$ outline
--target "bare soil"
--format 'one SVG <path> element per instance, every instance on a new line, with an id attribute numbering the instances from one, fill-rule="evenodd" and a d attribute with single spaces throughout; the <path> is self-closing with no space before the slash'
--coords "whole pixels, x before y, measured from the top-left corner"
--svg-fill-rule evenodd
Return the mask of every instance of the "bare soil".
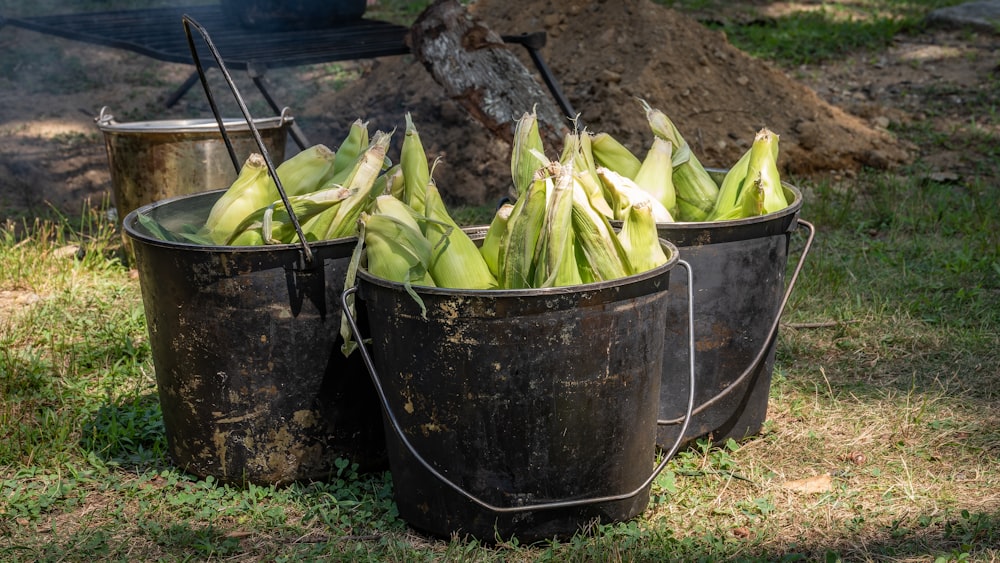
<path id="1" fill-rule="evenodd" d="M 745 150 L 757 129 L 767 126 L 781 136 L 781 166 L 790 178 L 851 176 L 864 167 L 890 169 L 918 158 L 941 174 L 960 176 L 974 167 L 957 152 L 909 145 L 890 133 L 893 125 L 927 120 L 935 130 L 947 131 L 976 117 L 963 112 L 962 97 L 984 87 L 986 75 L 998 69 L 997 36 L 933 29 L 916 36 L 899 37 L 889 49 L 813 67 L 782 70 L 733 48 L 722 33 L 708 30 L 691 17 L 644 0 L 598 1 L 478 0 L 470 10 L 488 26 L 501 34 L 545 30 L 549 40 L 541 54 L 589 130 L 610 132 L 637 153 L 644 153 L 651 136 L 636 98 L 643 98 L 670 115 L 706 166 L 727 167 Z M 191 66 L 163 63 L 133 53 L 66 40 L 8 26 L 0 31 L 0 220 L 43 214 L 55 210 L 69 215 L 110 200 L 112 191 L 107 155 L 94 119 L 106 105 L 119 121 L 211 117 L 203 92 L 198 84 L 170 109 L 163 101 L 192 70 Z M 355 117 L 369 120 L 371 128 L 402 130 L 404 113 L 411 112 L 429 156 L 444 159 L 434 174 L 446 198 L 452 204 L 490 204 L 508 191 L 510 146 L 488 133 L 443 92 L 427 71 L 411 55 L 369 61 L 268 71 L 273 95 L 290 109 L 310 141 L 336 148 Z M 249 81 L 241 78 L 240 89 L 258 115 L 269 113 Z M 792 3 L 771 2 L 768 10 L 792 9 Z M 512 46 L 529 68 L 533 68 L 522 47 Z M 926 112 L 930 103 L 949 110 Z M 219 93 L 226 87 L 212 75 Z"/>

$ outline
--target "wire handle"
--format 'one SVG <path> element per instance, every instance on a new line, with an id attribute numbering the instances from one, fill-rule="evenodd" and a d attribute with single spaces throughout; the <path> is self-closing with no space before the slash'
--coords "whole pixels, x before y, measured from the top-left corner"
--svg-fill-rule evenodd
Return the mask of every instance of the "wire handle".
<path id="1" fill-rule="evenodd" d="M 203 38 L 233 94 L 234 98 L 244 117 L 274 182 L 298 237 L 304 256 L 304 261 L 307 266 L 314 264 L 314 256 L 312 250 L 307 243 L 299 221 L 293 210 L 289 199 L 277 173 L 276 169 L 250 113 L 222 58 L 206 30 L 189 15 L 183 14 L 182 20 L 187 40 L 198 75 L 217 123 L 223 136 L 224 141 L 237 173 L 241 170 L 241 165 L 228 135 L 210 87 L 190 29 L 193 26 Z"/>
<path id="2" fill-rule="evenodd" d="M 813 241 L 815 234 L 815 227 L 811 223 L 797 218 L 793 225 L 806 227 L 809 231 L 807 239 L 779 306 L 767 336 L 764 340 L 760 349 L 750 364 L 739 377 L 734 380 L 717 394 L 698 406 L 687 416 L 673 419 L 656 421 L 659 426 L 673 426 L 684 422 L 685 428 L 679 433 L 683 437 L 689 417 L 700 414 L 720 401 L 744 383 L 751 374 L 755 372 L 764 360 L 767 352 L 776 337 L 778 330 L 782 313 L 790 297 Z M 693 326 L 689 333 L 693 339 Z"/>
<path id="3" fill-rule="evenodd" d="M 365 344 L 357 323 L 350 311 L 348 300 L 358 289 L 357 285 L 347 288 L 342 295 L 342 310 L 359 345 L 363 360 L 368 370 L 380 400 L 384 412 L 395 434 L 418 463 L 442 483 L 472 502 L 494 513 L 516 513 L 573 507 L 626 500 L 639 494 L 649 486 L 666 466 L 680 447 L 692 414 L 695 394 L 695 350 L 693 332 L 694 317 L 693 312 L 693 277 L 690 264 L 683 260 L 678 260 L 678 264 L 685 268 L 688 281 L 688 296 L 689 356 L 689 369 L 690 387 L 687 411 L 679 437 L 671 449 L 663 457 L 650 476 L 638 487 L 632 491 L 622 494 L 571 500 L 547 502 L 529 505 L 500 507 L 486 502 L 450 480 L 424 459 L 407 438 L 401 425 L 392 411 L 371 356 Z"/>

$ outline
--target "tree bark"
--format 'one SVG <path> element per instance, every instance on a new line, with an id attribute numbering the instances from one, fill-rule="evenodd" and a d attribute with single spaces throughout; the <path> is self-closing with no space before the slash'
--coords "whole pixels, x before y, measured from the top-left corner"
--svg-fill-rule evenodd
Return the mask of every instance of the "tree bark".
<path id="1" fill-rule="evenodd" d="M 543 138 L 550 143 L 562 142 L 563 136 L 569 129 L 569 122 L 550 95 L 539 83 L 498 34 L 487 27 L 456 0 L 436 0 L 418 18 L 412 27 L 407 39 L 411 50 L 444 89 L 447 95 L 458 103 L 495 135 L 510 142 L 513 138 L 514 126 L 523 114 L 535 109 Z"/>

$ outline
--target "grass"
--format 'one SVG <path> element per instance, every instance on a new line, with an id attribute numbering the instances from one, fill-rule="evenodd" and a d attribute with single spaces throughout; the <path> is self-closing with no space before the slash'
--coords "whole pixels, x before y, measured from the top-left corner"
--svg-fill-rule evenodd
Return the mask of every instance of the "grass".
<path id="1" fill-rule="evenodd" d="M 708 27 L 724 31 L 729 41 L 745 52 L 789 66 L 820 63 L 860 51 L 872 51 L 888 47 L 896 35 L 918 31 L 922 28 L 924 16 L 932 9 L 958 4 L 960 0 L 856 0 L 845 2 L 818 2 L 806 9 L 793 9 L 779 15 L 764 15 L 757 7 L 741 5 L 731 11 L 732 17 L 717 17 L 726 3 L 715 0 L 656 0 L 661 4 L 691 11 L 705 22 Z"/>
<path id="2" fill-rule="evenodd" d="M 1000 255 L 996 88 L 979 93 L 966 93 L 969 114 L 980 116 L 947 130 L 935 129 L 931 120 L 897 126 L 897 134 L 928 150 L 947 148 L 964 151 L 966 173 L 958 180 L 937 180 L 920 162 L 892 172 L 867 171 L 852 179 L 792 179 L 805 193 L 803 217 L 818 226 L 817 237 L 786 313 L 779 340 L 767 420 L 760 435 L 744 442 L 700 443 L 679 453 L 654 483 L 649 508 L 632 522 L 594 525 L 572 537 L 526 546 L 513 541 L 492 545 L 460 539 L 437 540 L 413 533 L 397 515 L 390 472 L 360 474 L 344 459 L 328 481 L 282 487 L 236 487 L 186 475 L 168 460 L 139 283 L 117 257 L 119 239 L 101 204 L 81 210 L 80 215 L 0 225 L 0 499 L 0 561 L 122 560 L 213 561 L 223 560 L 590 561 L 988 561 L 1000 559 L 1000 445 L 997 368 L 1000 363 Z M 928 114 L 949 112 L 946 87 L 926 93 Z M 804 479 L 830 484 L 814 493 L 794 492 L 785 484 Z M 487 209 L 461 209 L 456 217 L 480 217 Z M 912 4 L 884 2 L 881 9 Z"/>

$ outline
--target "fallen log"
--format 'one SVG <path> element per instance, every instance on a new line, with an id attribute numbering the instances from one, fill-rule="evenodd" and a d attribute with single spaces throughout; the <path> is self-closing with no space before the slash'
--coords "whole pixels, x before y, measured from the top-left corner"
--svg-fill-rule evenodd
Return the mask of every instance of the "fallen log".
<path id="1" fill-rule="evenodd" d="M 564 135 L 569 129 L 570 123 L 553 99 L 498 34 L 490 29 L 456 0 L 437 0 L 425 9 L 412 26 L 407 39 L 410 49 L 447 94 L 494 134 L 509 142 L 513 139 L 514 126 L 521 115 L 535 108 L 543 137 L 551 146 L 560 146 Z"/>

